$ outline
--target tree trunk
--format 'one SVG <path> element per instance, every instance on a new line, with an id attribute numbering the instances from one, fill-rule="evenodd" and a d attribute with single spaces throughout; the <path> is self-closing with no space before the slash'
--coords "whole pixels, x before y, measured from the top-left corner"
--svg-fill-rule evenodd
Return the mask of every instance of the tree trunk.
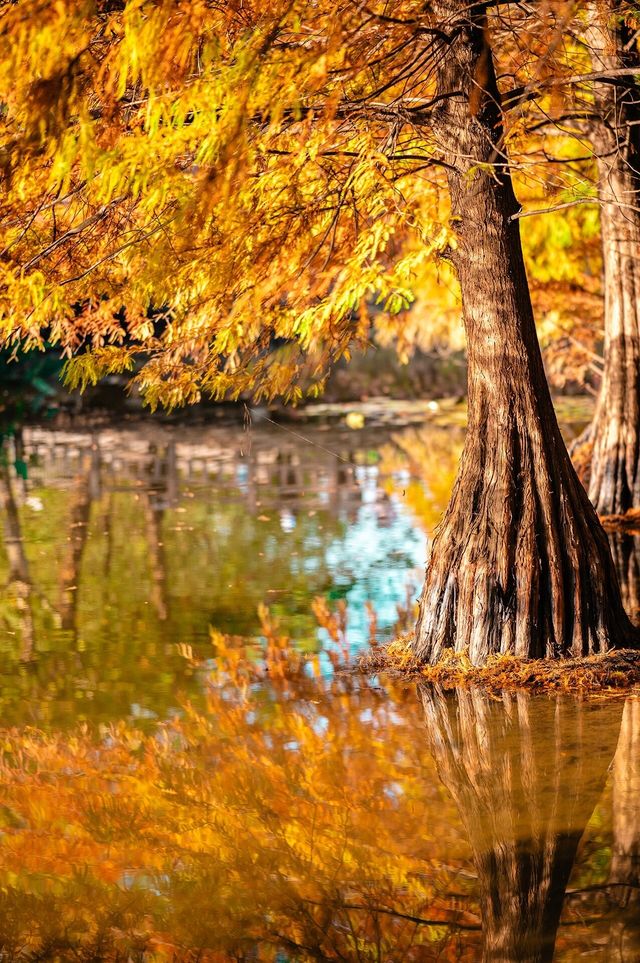
<path id="1" fill-rule="evenodd" d="M 478 880 L 483 929 L 483 960 L 489 963 L 540 963 L 551 960 L 567 885 L 580 838 L 603 789 L 616 746 L 622 711 L 621 702 L 583 702 L 567 696 L 535 697 L 527 693 L 505 694 L 500 701 L 476 690 L 460 690 L 448 698 L 432 687 L 422 686 L 421 693 L 430 744 L 441 779 L 455 801 L 471 845 Z"/>
<path id="2" fill-rule="evenodd" d="M 452 498 L 432 544 L 413 649 L 419 658 L 434 663 L 449 649 L 466 653 L 476 666 L 496 652 L 526 657 L 582 656 L 629 643 L 631 629 L 623 610 L 606 537 L 575 473 L 560 434 L 542 364 L 521 247 L 515 199 L 503 145 L 499 96 L 481 5 L 470 6 L 462 0 L 438 0 L 432 5 L 436 22 L 452 37 L 437 62 L 438 93 L 459 92 L 442 100 L 433 119 L 435 134 L 448 168 L 452 220 L 457 232 L 457 245 L 451 256 L 460 280 L 468 348 L 468 433 Z"/>
<path id="3" fill-rule="evenodd" d="M 615 83 L 600 83 L 595 86 L 595 104 L 599 119 L 592 138 L 598 161 L 599 193 L 601 211 L 605 299 L 604 322 L 605 333 L 603 378 L 594 420 L 575 448 L 577 460 L 589 465 L 580 449 L 580 443 L 591 447 L 588 489 L 591 500 L 600 515 L 620 514 L 640 504 L 640 211 L 632 209 L 640 205 L 640 91 L 633 81 L 622 79 Z M 594 4 L 588 38 L 594 71 L 607 71 L 640 66 L 640 59 L 633 36 L 635 28 L 623 23 L 619 0 L 613 0 L 608 6 Z"/>

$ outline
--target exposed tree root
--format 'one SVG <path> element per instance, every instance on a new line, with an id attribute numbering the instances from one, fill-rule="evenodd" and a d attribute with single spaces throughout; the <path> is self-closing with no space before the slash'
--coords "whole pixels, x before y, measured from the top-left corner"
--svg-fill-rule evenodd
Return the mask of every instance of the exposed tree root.
<path id="1" fill-rule="evenodd" d="M 405 636 L 362 657 L 359 667 L 366 672 L 385 672 L 439 685 L 444 690 L 477 686 L 493 693 L 508 689 L 525 689 L 543 691 L 597 692 L 627 690 L 640 685 L 640 650 L 618 650 L 602 655 L 554 660 L 529 660 L 507 655 L 491 656 L 482 667 L 474 666 L 466 655 L 446 650 L 436 665 L 425 664 L 416 659 L 411 649 L 412 636 Z"/>

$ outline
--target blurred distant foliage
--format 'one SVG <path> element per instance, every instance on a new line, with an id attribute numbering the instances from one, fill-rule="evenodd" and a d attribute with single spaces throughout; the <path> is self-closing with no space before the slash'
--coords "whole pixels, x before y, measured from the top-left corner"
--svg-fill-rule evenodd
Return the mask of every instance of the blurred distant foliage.
<path id="1" fill-rule="evenodd" d="M 376 338 L 406 361 L 415 347 L 457 350 L 463 345 L 457 292 L 445 250 L 455 244 L 455 224 L 450 224 L 440 149 L 429 131 L 429 105 L 434 93 L 433 58 L 440 40 L 419 0 L 404 0 L 390 17 L 383 3 L 264 1 L 228 4 L 90 0 L 69 4 L 48 0 L 17 0 L 0 11 L 0 33 L 7 51 L 0 67 L 3 201 L 0 332 L 5 343 L 32 348 L 55 342 L 70 360 L 66 375 L 72 385 L 88 385 L 110 372 L 133 378 L 147 403 L 168 405 L 251 393 L 293 401 L 322 390 L 329 365 Z M 507 139 L 519 196 L 528 210 L 584 200 L 593 194 L 594 159 L 578 124 L 563 121 L 581 99 L 559 80 L 588 69 L 588 54 L 580 40 L 582 6 L 560 2 L 535 8 L 489 8 L 494 45 L 505 96 L 524 87 L 534 93 L 508 113 Z M 599 328 L 596 208 L 582 205 L 522 222 L 537 308 L 550 352 L 569 357 L 570 379 L 584 375 Z M 594 295 L 588 318 L 573 294 L 586 280 Z M 577 322 L 580 330 L 574 341 L 561 330 Z"/>

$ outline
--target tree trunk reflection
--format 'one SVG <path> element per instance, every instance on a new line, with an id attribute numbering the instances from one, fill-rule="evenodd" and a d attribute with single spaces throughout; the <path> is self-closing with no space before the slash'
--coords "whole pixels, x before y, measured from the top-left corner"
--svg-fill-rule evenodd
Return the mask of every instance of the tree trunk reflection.
<path id="1" fill-rule="evenodd" d="M 613 795 L 612 850 L 608 895 L 614 918 L 611 925 L 608 960 L 626 963 L 640 959 L 640 698 L 632 695 L 625 704 L 620 735 L 613 768 Z"/>
<path id="2" fill-rule="evenodd" d="M 19 498 L 16 488 L 16 480 L 10 470 L 5 466 L 0 469 L 0 507 L 4 521 L 4 547 L 7 557 L 9 570 L 7 582 L 2 593 L 14 597 L 17 620 L 16 624 L 20 635 L 19 648 L 19 659 L 24 662 L 29 662 L 35 658 L 35 636 L 32 603 L 33 587 L 29 570 L 29 566 L 24 547 L 19 509 Z"/>
<path id="3" fill-rule="evenodd" d="M 609 532 L 608 536 L 612 554 L 620 585 L 623 603 L 628 615 L 634 624 L 640 624 L 640 535 L 631 533 Z"/>
<path id="4" fill-rule="evenodd" d="M 442 780 L 457 804 L 471 847 L 478 876 L 484 935 L 483 959 L 492 963 L 500 961 L 547 961 L 552 959 L 564 894 L 582 833 L 601 794 L 616 746 L 622 712 L 622 702 L 581 701 L 567 696 L 532 696 L 522 691 L 497 698 L 476 690 L 459 691 L 451 697 L 424 685 L 420 690 L 431 748 Z"/>

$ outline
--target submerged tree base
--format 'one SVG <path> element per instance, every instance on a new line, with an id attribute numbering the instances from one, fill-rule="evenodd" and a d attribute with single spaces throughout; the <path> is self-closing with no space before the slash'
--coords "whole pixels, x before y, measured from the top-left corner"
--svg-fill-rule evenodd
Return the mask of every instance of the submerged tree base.
<path id="1" fill-rule="evenodd" d="M 387 646 L 380 646 L 362 658 L 360 665 L 364 672 L 389 672 L 395 675 L 415 678 L 441 686 L 444 690 L 476 686 L 495 692 L 507 689 L 526 689 L 544 691 L 558 691 L 587 692 L 627 690 L 640 684 L 640 651 L 630 649 L 616 650 L 602 655 L 554 660 L 538 659 L 522 659 L 509 655 L 492 655 L 482 667 L 474 666 L 467 655 L 447 650 L 436 664 L 425 664 L 415 657 L 411 649 L 412 635 L 397 639 Z"/>

